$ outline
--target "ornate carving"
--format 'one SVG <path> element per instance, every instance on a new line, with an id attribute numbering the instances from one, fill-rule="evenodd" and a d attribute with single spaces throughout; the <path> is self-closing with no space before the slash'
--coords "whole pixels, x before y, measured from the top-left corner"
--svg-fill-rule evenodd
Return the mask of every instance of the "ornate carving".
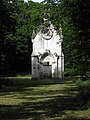
<path id="1" fill-rule="evenodd" d="M 45 29 L 42 29 L 41 33 L 42 31 L 42 37 L 46 40 L 50 40 L 52 38 L 53 34 L 52 30 L 48 28 L 43 28 Z"/>

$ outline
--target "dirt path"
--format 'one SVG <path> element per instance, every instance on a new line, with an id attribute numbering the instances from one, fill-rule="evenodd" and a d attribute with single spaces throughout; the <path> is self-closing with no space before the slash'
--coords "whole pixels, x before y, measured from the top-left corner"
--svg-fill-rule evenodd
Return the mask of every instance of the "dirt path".
<path id="1" fill-rule="evenodd" d="M 66 81 L 48 80 L 32 80 L 24 80 L 24 78 L 22 83 L 21 79 L 16 82 L 14 78 L 14 82 L 17 84 L 11 88 L 7 88 L 4 91 L 0 92 L 0 120 L 41 120 L 90 120 L 90 113 L 88 109 L 87 111 L 86 105 L 77 97 L 78 93 L 77 87 L 74 82 L 70 81 L 71 80 Z"/>

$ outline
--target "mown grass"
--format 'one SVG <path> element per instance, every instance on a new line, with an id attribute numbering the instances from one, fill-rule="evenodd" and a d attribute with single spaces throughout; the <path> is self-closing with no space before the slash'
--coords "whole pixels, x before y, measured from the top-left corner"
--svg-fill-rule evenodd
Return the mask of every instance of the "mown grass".
<path id="1" fill-rule="evenodd" d="M 31 80 L 28 76 L 28 78 L 17 77 L 15 78 L 8 78 L 10 79 L 14 82 L 14 86 L 4 88 L 0 93 L 0 120 L 89 120 L 90 118 L 90 112 L 86 105 L 78 96 L 78 89 L 75 83 L 71 80 L 49 80 L 51 79 L 45 80 Z"/>

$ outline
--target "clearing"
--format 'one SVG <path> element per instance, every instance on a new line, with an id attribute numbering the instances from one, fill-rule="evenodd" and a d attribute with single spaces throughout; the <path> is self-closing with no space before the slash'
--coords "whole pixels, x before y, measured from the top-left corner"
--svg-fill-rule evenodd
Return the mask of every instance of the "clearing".
<path id="1" fill-rule="evenodd" d="M 90 109 L 88 109 L 86 104 L 81 101 L 78 95 L 78 90 L 76 84 L 71 80 L 32 80 L 28 78 L 10 78 L 13 82 L 14 80 L 14 86 L 5 88 L 4 89 L 0 91 L 0 120 L 90 120 Z"/>

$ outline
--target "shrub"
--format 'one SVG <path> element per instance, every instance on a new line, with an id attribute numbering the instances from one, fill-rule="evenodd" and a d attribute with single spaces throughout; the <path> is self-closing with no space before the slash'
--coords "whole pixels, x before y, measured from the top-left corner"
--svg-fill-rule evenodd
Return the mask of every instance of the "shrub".
<path id="1" fill-rule="evenodd" d="M 90 80 L 83 81 L 79 80 L 77 83 L 79 90 L 79 95 L 82 96 L 83 99 L 85 100 L 89 100 L 90 98 Z"/>
<path id="2" fill-rule="evenodd" d="M 70 76 L 74 76 L 78 75 L 77 69 L 71 68 L 66 68 L 65 71 L 64 76 L 66 77 Z"/>

